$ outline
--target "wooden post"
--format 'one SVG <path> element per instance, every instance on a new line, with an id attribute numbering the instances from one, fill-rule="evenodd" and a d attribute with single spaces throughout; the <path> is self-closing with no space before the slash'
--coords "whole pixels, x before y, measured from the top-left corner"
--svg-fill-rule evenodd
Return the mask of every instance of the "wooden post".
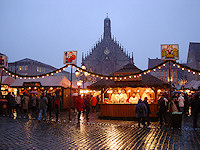
<path id="1" fill-rule="evenodd" d="M 71 78 L 70 91 L 70 95 L 69 108 L 69 121 L 71 121 L 71 115 L 70 110 L 71 112 L 71 108 L 72 94 L 72 70 L 73 66 L 71 64 Z"/>

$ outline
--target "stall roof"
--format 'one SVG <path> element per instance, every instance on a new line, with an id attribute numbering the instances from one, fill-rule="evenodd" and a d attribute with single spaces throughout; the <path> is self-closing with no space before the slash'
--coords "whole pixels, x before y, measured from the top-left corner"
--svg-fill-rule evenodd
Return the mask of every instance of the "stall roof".
<path id="1" fill-rule="evenodd" d="M 200 79 L 199 81 L 193 80 L 189 82 L 184 85 L 184 88 L 188 89 L 195 88 L 193 89 L 198 89 L 198 88 L 200 85 Z"/>
<path id="2" fill-rule="evenodd" d="M 30 82 L 40 82 L 41 84 L 41 86 L 50 87 L 50 86 L 55 87 L 60 87 L 69 88 L 70 86 L 70 81 L 64 76 L 47 76 L 43 78 L 29 79 L 21 79 L 17 78 L 11 85 L 11 87 L 23 87 L 23 83 Z M 72 84 L 72 88 L 76 88 L 73 86 Z"/>
<path id="3" fill-rule="evenodd" d="M 2 84 L 5 85 L 11 85 L 15 80 L 15 79 L 9 76 L 2 76 Z"/>
<path id="4" fill-rule="evenodd" d="M 138 81 L 120 81 L 108 80 L 104 79 L 100 80 L 97 82 L 89 86 L 89 88 L 94 89 L 98 89 L 110 87 L 114 88 L 115 87 L 164 87 L 165 85 L 169 85 L 169 84 L 149 74 L 144 75 L 143 73 L 142 78 L 142 80 Z M 115 72 L 130 72 L 141 71 L 133 64 L 127 64 L 121 69 Z"/>

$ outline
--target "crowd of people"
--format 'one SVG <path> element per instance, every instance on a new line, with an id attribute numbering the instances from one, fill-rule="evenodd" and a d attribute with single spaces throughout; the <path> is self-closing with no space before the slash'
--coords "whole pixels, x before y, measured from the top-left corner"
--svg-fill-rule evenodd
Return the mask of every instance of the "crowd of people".
<path id="1" fill-rule="evenodd" d="M 173 112 L 180 112 L 182 118 L 184 116 L 182 115 L 188 116 L 192 115 L 193 119 L 193 127 L 195 128 L 200 127 L 200 126 L 197 125 L 199 112 L 200 112 L 200 86 L 195 94 L 188 96 L 187 93 L 179 92 L 174 92 L 172 95 L 172 101 L 170 101 L 170 97 L 169 94 L 165 93 L 165 92 L 160 95 L 157 106 L 157 114 L 159 117 L 160 126 L 164 125 L 171 125 L 172 117 Z M 141 122 L 143 126 L 146 126 L 150 124 L 149 114 L 151 114 L 150 108 L 148 102 L 147 103 L 148 98 L 146 97 L 145 96 L 144 100 L 139 99 L 138 102 L 138 103 L 135 108 L 136 117 L 138 118 L 138 126 L 140 127 Z M 191 108 L 191 113 L 190 110 L 190 106 Z"/>
<path id="2" fill-rule="evenodd" d="M 39 118 L 38 119 L 39 123 L 42 117 L 45 121 L 47 117 L 47 112 L 49 116 L 50 119 L 52 115 L 52 111 L 54 111 L 56 116 L 56 121 L 58 121 L 58 115 L 60 111 L 61 101 L 62 103 L 61 97 L 60 99 L 59 93 L 48 93 L 44 92 L 38 97 L 36 93 L 23 93 L 23 95 L 20 95 L 19 91 L 15 97 L 14 93 L 9 92 L 6 96 L 6 100 L 8 101 L 7 106 L 8 113 L 7 111 L 8 116 L 9 116 L 13 117 L 14 112 L 16 112 L 16 117 L 19 117 L 24 116 L 24 118 L 28 118 L 28 114 L 30 111 L 33 119 Z"/>

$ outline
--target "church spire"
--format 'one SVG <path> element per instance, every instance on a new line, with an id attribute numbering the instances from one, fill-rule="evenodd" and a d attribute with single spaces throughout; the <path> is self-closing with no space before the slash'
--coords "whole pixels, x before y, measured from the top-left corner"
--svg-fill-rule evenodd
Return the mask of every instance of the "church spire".
<path id="1" fill-rule="evenodd" d="M 104 20 L 104 39 L 111 39 L 111 22 L 109 18 L 108 19 L 108 14 L 107 12 L 107 16 Z"/>

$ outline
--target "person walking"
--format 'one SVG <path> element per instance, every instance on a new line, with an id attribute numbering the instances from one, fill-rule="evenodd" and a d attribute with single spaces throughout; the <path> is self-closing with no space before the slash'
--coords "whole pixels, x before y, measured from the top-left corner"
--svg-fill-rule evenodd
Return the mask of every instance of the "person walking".
<path id="1" fill-rule="evenodd" d="M 136 116 L 138 119 L 138 125 L 140 128 L 140 124 L 142 121 L 142 125 L 145 126 L 146 126 L 145 123 L 145 119 L 147 111 L 146 105 L 145 105 L 141 99 L 139 99 L 138 103 L 135 108 Z"/>
<path id="2" fill-rule="evenodd" d="M 15 105 L 16 109 L 17 117 L 19 117 L 21 112 L 20 113 L 21 107 L 21 97 L 19 93 L 20 92 L 17 92 L 17 96 L 15 98 Z"/>
<path id="3" fill-rule="evenodd" d="M 85 107 L 85 105 L 83 99 L 82 100 L 81 95 L 78 95 L 78 96 L 75 101 L 75 108 L 77 109 L 78 113 L 78 123 L 80 123 L 80 117 L 82 110 L 83 112 L 83 107 Z"/>
<path id="4" fill-rule="evenodd" d="M 86 113 L 86 120 L 89 121 L 89 115 L 91 107 L 91 102 L 89 93 L 84 100 L 84 102 Z"/>
<path id="5" fill-rule="evenodd" d="M 184 102 L 185 100 L 182 94 L 180 94 L 178 98 L 178 103 L 180 112 L 184 113 Z"/>
<path id="6" fill-rule="evenodd" d="M 146 106 L 147 110 L 146 117 L 147 125 L 151 125 L 150 124 L 149 114 L 151 114 L 150 107 L 147 101 L 148 99 L 149 98 L 145 97 L 143 102 Z"/>
<path id="7" fill-rule="evenodd" d="M 56 116 L 56 123 L 58 121 L 58 117 L 60 112 L 60 107 L 61 99 L 58 93 L 55 97 L 54 104 L 54 108 Z"/>
<path id="8" fill-rule="evenodd" d="M 97 100 L 95 96 L 94 95 L 91 99 L 92 106 L 92 110 L 95 114 L 96 112 Z"/>
<path id="9" fill-rule="evenodd" d="M 23 106 L 22 107 L 24 115 L 24 118 L 28 117 L 28 108 L 30 100 L 29 96 L 26 94 L 25 93 L 22 99 L 23 101 Z"/>
<path id="10" fill-rule="evenodd" d="M 163 124 L 163 118 L 166 125 L 167 123 L 168 125 L 167 116 L 167 110 L 166 103 L 164 99 L 164 95 L 161 95 L 161 97 L 158 101 L 158 110 L 160 122 L 161 127 Z"/>
<path id="11" fill-rule="evenodd" d="M 46 96 L 46 95 L 45 91 L 44 94 L 43 92 L 39 99 L 38 102 L 39 100 L 39 112 L 38 121 L 39 123 L 43 114 L 43 119 L 46 120 L 47 113 L 46 115 L 47 110 L 48 100 Z"/>
<path id="12" fill-rule="evenodd" d="M 200 111 L 200 95 L 199 94 L 195 94 L 194 97 L 191 102 L 192 115 L 193 119 L 193 127 L 195 128 L 199 127 L 198 128 L 200 127 L 199 125 L 197 125 L 199 113 Z"/>

